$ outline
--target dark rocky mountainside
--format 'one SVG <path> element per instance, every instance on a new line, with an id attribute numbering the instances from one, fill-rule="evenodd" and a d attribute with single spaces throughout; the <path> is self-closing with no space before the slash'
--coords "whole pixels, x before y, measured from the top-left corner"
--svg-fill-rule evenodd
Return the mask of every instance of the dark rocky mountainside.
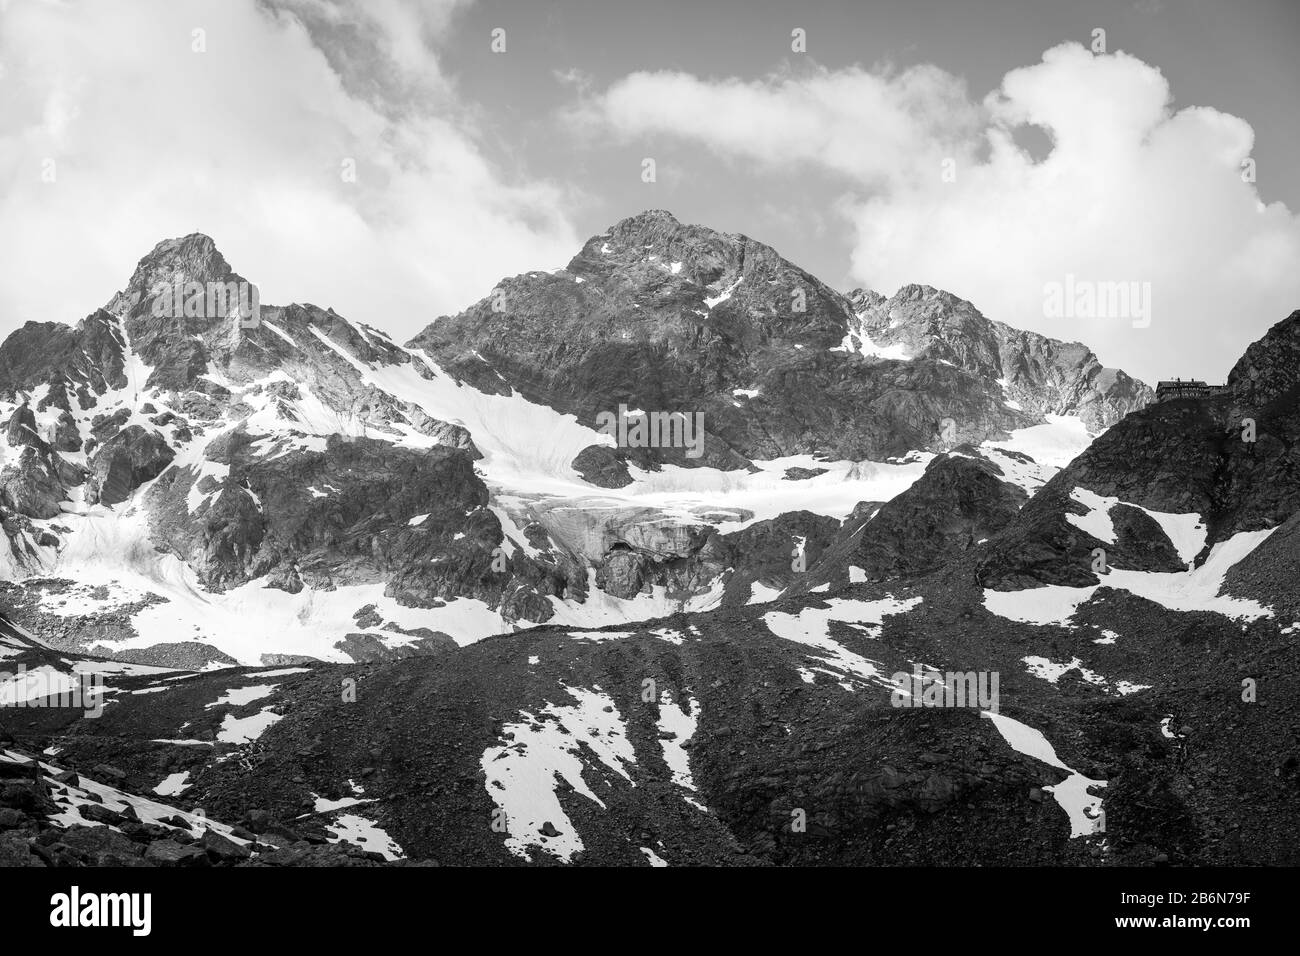
<path id="1" fill-rule="evenodd" d="M 1033 415 L 1071 414 L 1080 416 L 1091 428 L 1102 429 L 1153 400 L 1150 388 L 1121 371 L 1103 367 L 1093 353 L 1079 342 L 1063 342 L 987 319 L 972 304 L 949 293 L 922 285 L 907 285 L 889 299 L 868 290 L 856 290 L 849 296 L 854 308 L 853 337 L 873 343 L 877 349 L 893 348 L 914 358 L 950 363 L 968 372 L 999 382 L 1014 406 Z"/>
<path id="2" fill-rule="evenodd" d="M 878 582 L 914 577 L 939 569 L 961 553 L 977 547 L 1010 524 L 1030 496 L 1024 486 L 1010 481 L 998 459 L 1004 462 L 1015 453 L 999 452 L 983 453 L 967 444 L 929 462 L 924 475 L 898 496 L 863 515 L 860 520 L 848 520 L 818 562 L 786 594 L 794 595 L 830 585 L 836 589 L 849 583 Z"/>
<path id="3" fill-rule="evenodd" d="M 197 806 L 250 842 L 248 864 L 364 863 L 381 846 L 402 860 L 484 864 L 885 865 L 1014 863 L 1026 865 L 1294 864 L 1298 815 L 1296 642 L 1271 619 L 1243 626 L 1215 613 L 1174 611 L 1115 590 L 1067 627 L 1012 622 L 984 608 L 968 556 L 909 585 L 854 585 L 835 593 L 670 618 L 605 633 L 550 627 L 487 639 L 449 655 L 378 664 L 183 675 L 112 676 L 113 701 L 96 721 L 58 709 L 4 711 L 11 746 L 32 754 L 56 746 L 58 768 L 97 781 L 111 767 L 119 790 L 141 794 L 183 775 L 185 791 L 163 799 L 183 813 Z M 1001 716 L 1047 739 L 1052 758 L 1036 757 L 973 707 L 892 707 L 887 676 L 920 663 L 940 670 L 999 672 Z M 41 848 L 57 846 L 64 866 L 91 852 L 48 821 L 51 808 L 20 808 L 7 851 L 34 864 Z M 103 821 L 130 837 L 144 861 L 177 866 L 150 846 L 167 835 L 106 814 Z M 1071 779 L 1094 779 L 1103 814 L 1066 810 Z M 275 718 L 255 739 L 243 740 L 228 729 L 263 714 Z M 1051 681 L 1024 661 L 1072 661 Z M 98 819 L 77 794 L 58 792 L 82 820 Z M 1240 698 L 1246 677 L 1260 688 L 1258 703 Z M 519 788 L 540 779 L 544 789 L 530 802 Z M 1285 555 L 1293 575 L 1300 552 L 1292 542 Z"/>
<path id="4" fill-rule="evenodd" d="M 1033 583 L 1087 585 L 1101 580 L 1091 568 L 1093 548 L 1107 548 L 1109 566 L 1134 570 L 1177 570 L 1189 561 L 1203 565 L 1213 548 L 1238 534 L 1279 527 L 1300 509 L 1300 427 L 1296 413 L 1300 403 L 1294 352 L 1300 335 L 1299 311 L 1273 327 L 1232 369 L 1229 392 L 1201 400 L 1179 399 L 1152 405 L 1127 417 L 1120 425 L 1106 432 L 1039 491 L 1007 529 L 990 543 L 980 576 L 991 587 L 1017 589 Z M 1115 541 L 1104 541 L 1071 523 L 1067 516 L 1089 510 L 1071 497 L 1076 487 L 1120 503 L 1108 513 L 1117 530 Z M 1207 529 L 1193 556 L 1181 558 L 1165 530 L 1142 511 L 1200 515 Z"/>
<path id="5" fill-rule="evenodd" d="M 508 388 L 592 423 L 600 412 L 620 407 L 703 413 L 709 438 L 699 463 L 735 468 L 745 460 L 815 452 L 833 458 L 880 459 L 918 449 L 940 450 L 957 442 L 978 442 L 1042 420 L 1043 413 L 1081 415 L 1092 427 L 1105 427 L 1152 399 L 1149 389 L 1118 371 L 1102 368 L 1089 350 L 991 323 L 961 299 L 909 285 L 890 301 L 862 291 L 847 299 L 754 239 L 682 224 L 664 211 L 650 211 L 618 223 L 607 233 L 592 238 L 564 271 L 528 274 L 504 281 L 486 298 L 459 315 L 440 318 L 412 340 L 445 368 L 487 392 Z M 910 362 L 881 357 L 862 347 L 861 332 L 901 311 L 903 325 L 889 334 L 915 348 Z M 651 449 L 636 457 L 643 465 L 656 460 L 692 464 L 673 449 Z M 954 422 L 946 438 L 944 420 Z"/>

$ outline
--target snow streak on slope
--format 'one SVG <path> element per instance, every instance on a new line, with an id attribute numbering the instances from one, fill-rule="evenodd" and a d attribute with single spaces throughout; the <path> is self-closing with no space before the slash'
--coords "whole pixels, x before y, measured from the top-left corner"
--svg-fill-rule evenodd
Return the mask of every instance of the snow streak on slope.
<path id="1" fill-rule="evenodd" d="M 1072 838 L 1093 834 L 1101 828 L 1102 799 L 1089 792 L 1091 788 L 1105 788 L 1106 781 L 1093 780 L 1065 765 L 1057 756 L 1052 746 L 1040 731 L 1002 714 L 984 711 L 981 716 L 992 720 L 998 731 L 1014 750 L 1069 773 L 1067 779 L 1058 784 L 1042 788 L 1050 792 L 1069 817 Z"/>
<path id="2" fill-rule="evenodd" d="M 102 640 L 93 646 L 108 654 L 184 640 L 204 641 L 243 664 L 258 665 L 266 653 L 306 655 L 324 661 L 346 662 L 352 659 L 333 646 L 348 632 L 359 630 L 352 619 L 357 609 L 372 603 L 385 619 L 407 629 L 425 627 L 448 634 L 463 644 L 512 629 L 500 614 L 481 601 L 465 598 L 434 609 L 406 608 L 384 594 L 385 584 L 342 586 L 329 590 L 306 588 L 294 595 L 256 580 L 219 594 L 205 591 L 193 571 L 176 557 L 158 552 L 147 540 L 147 515 L 136 505 L 113 511 L 99 507 L 70 525 L 73 529 L 52 573 L 74 578 L 82 588 L 102 588 L 91 606 L 54 594 L 42 600 L 42 610 L 58 614 L 110 611 L 136 603 L 152 593 L 166 600 L 132 612 L 131 622 L 138 636 L 119 640 Z M 393 633 L 386 644 L 397 647 L 412 640 Z"/>
<path id="3" fill-rule="evenodd" d="M 486 790 L 504 816 L 507 849 L 519 858 L 528 859 L 535 848 L 568 863 L 585 848 L 582 840 L 561 804 L 555 788 L 560 780 L 603 809 L 606 805 L 585 780 L 584 743 L 603 766 L 633 785 L 625 766 L 636 764 L 636 756 L 613 700 L 599 689 L 564 688 L 577 703 L 572 705 L 548 704 L 537 717 L 521 711 L 522 721 L 504 726 L 501 736 L 511 742 L 486 749 L 479 762 L 486 776 Z"/>
<path id="4" fill-rule="evenodd" d="M 405 854 L 400 845 L 374 822 L 357 814 L 350 813 L 338 815 L 332 823 L 326 824 L 331 836 L 328 843 L 347 842 L 378 853 L 390 862 L 403 858 Z"/>
<path id="5" fill-rule="evenodd" d="M 244 717 L 238 717 L 228 714 L 224 717 L 223 722 L 217 733 L 217 741 L 222 743 L 243 744 L 254 742 L 272 725 L 283 719 L 283 715 L 278 714 L 266 707 L 254 714 Z"/>
<path id="6" fill-rule="evenodd" d="M 1105 543 L 1114 545 L 1116 541 L 1114 526 L 1109 514 L 1110 508 L 1119 502 L 1117 498 L 1105 498 L 1085 489 L 1077 487 L 1071 492 L 1071 499 L 1085 506 L 1089 511 L 1083 516 L 1068 512 L 1065 517 L 1068 522 L 1093 537 Z"/>
<path id="7" fill-rule="evenodd" d="M 80 680 L 47 664 L 29 669 L 25 668 L 15 674 L 0 672 L 0 707 L 12 707 L 27 704 L 53 697 L 71 698 L 75 690 L 81 690 Z M 86 702 L 88 708 L 94 705 L 90 702 Z"/>
<path id="8" fill-rule="evenodd" d="M 884 346 L 876 344 L 868 335 L 861 313 L 854 313 L 847 332 L 840 345 L 830 350 L 850 354 L 854 354 L 883 359 L 905 361 L 911 359 L 911 355 L 900 342 Z"/>
<path id="9" fill-rule="evenodd" d="M 1175 611 L 1212 611 L 1234 619 L 1249 620 L 1273 616 L 1273 610 L 1257 602 L 1220 593 L 1227 572 L 1257 548 L 1276 528 L 1240 533 L 1215 545 L 1203 565 L 1190 571 L 1169 573 L 1131 571 L 1112 568 L 1102 579 L 1103 584 L 1084 587 L 1050 585 L 1018 591 L 984 590 L 984 606 L 992 613 L 1010 620 L 1033 624 L 1068 624 L 1080 606 L 1086 603 L 1101 586 L 1124 590 Z"/>
<path id="10" fill-rule="evenodd" d="M 813 649 L 809 656 L 829 668 L 851 686 L 874 684 L 893 690 L 894 686 L 889 675 L 882 672 L 881 665 L 849 650 L 829 636 L 831 621 L 843 622 L 872 637 L 879 637 L 881 623 L 886 615 L 905 613 L 920 604 L 924 598 L 899 599 L 888 597 L 879 600 L 829 599 L 825 608 L 806 607 L 797 614 L 773 611 L 764 615 L 762 619 L 772 633 L 781 638 L 805 645 Z"/>
<path id="11" fill-rule="evenodd" d="M 919 478 L 932 455 L 918 454 L 890 462 L 821 461 L 808 454 L 756 462 L 759 473 L 666 465 L 654 473 L 631 466 L 632 484 L 619 490 L 596 489 L 579 476 L 571 462 L 588 445 L 615 447 L 614 437 L 580 424 L 575 417 L 529 401 L 518 394 L 489 395 L 453 380 L 421 349 L 405 349 L 412 363 L 367 365 L 316 329 L 316 335 L 356 370 L 363 380 L 435 418 L 466 427 L 484 457 L 478 466 L 494 491 L 530 498 L 572 499 L 576 507 L 600 507 L 601 503 L 652 507 L 680 520 L 697 521 L 699 513 L 730 513 L 736 516 L 719 527 L 724 533 L 798 509 L 840 518 L 847 516 L 859 501 L 891 499 Z M 800 482 L 784 480 L 784 472 L 790 467 L 825 468 L 827 473 Z"/>
<path id="12" fill-rule="evenodd" d="M 686 746 L 696 731 L 701 710 L 698 701 L 687 695 L 685 708 L 673 701 L 668 691 L 661 692 L 659 706 L 658 727 L 664 760 L 672 773 L 673 783 L 692 793 L 696 791 L 689 763 L 689 756 Z M 687 802 L 701 810 L 706 808 L 692 797 L 686 797 Z"/>
<path id="13" fill-rule="evenodd" d="M 1043 424 L 1015 430 L 1009 440 L 990 440 L 984 443 L 984 447 L 996 447 L 1025 454 L 1041 465 L 1063 468 L 1089 446 L 1097 436 L 1090 433 L 1082 418 L 1049 414 L 1044 416 L 1048 420 Z"/>
<path id="14" fill-rule="evenodd" d="M 1194 513 L 1181 514 L 1160 512 L 1124 502 L 1115 497 L 1102 496 L 1082 487 L 1075 487 L 1070 494 L 1071 499 L 1087 508 L 1088 512 L 1084 515 L 1069 513 L 1065 515 L 1067 521 L 1084 532 L 1108 544 L 1116 544 L 1115 530 L 1110 514 L 1111 509 L 1121 504 L 1138 509 L 1156 521 L 1184 563 L 1190 563 L 1203 548 L 1207 534 L 1207 528 L 1200 514 Z"/>
<path id="15" fill-rule="evenodd" d="M 568 602 L 554 596 L 548 596 L 555 613 L 546 624 L 594 628 L 637 621 L 651 620 L 679 613 L 691 613 L 705 611 L 717 606 L 722 599 L 723 581 L 715 580 L 708 591 L 686 598 L 671 597 L 664 586 L 654 585 L 648 593 L 639 593 L 632 599 L 623 599 L 600 590 L 595 583 L 596 571 L 588 569 L 588 598 L 584 603 Z"/>
<path id="16" fill-rule="evenodd" d="M 210 829 L 238 844 L 247 845 L 249 841 L 235 836 L 230 827 L 209 819 L 205 815 L 191 813 L 124 792 L 116 788 L 101 784 L 79 773 L 76 785 L 50 780 L 64 769 L 41 761 L 39 766 L 50 787 L 51 797 L 61 810 L 49 818 L 57 827 L 105 825 L 82 817 L 78 811 L 79 807 L 96 804 L 117 812 L 132 808 L 141 822 L 155 824 L 167 818 L 176 817 L 186 821 L 191 832 L 201 834 L 204 829 Z M 9 751 L 0 751 L 0 761 L 11 763 L 25 763 L 26 759 L 20 754 Z"/>
<path id="17" fill-rule="evenodd" d="M 1141 690 L 1150 689 L 1151 685 L 1140 685 L 1121 680 L 1113 683 L 1103 676 L 1087 668 L 1079 657 L 1074 657 L 1068 662 L 1058 662 L 1042 656 L 1027 656 L 1022 659 L 1031 674 L 1052 684 L 1057 684 L 1061 677 L 1070 672 L 1077 670 L 1084 681 L 1095 686 L 1103 688 L 1120 696 L 1125 696 Z"/>
<path id="18" fill-rule="evenodd" d="M 154 788 L 153 792 L 160 796 L 178 796 L 191 786 L 188 782 L 192 772 L 188 770 L 169 774 Z"/>
<path id="19" fill-rule="evenodd" d="M 208 709 L 223 706 L 239 707 L 271 695 L 278 688 L 279 684 L 269 684 L 267 685 L 258 685 L 244 686 L 230 689 L 215 701 L 206 705 Z"/>

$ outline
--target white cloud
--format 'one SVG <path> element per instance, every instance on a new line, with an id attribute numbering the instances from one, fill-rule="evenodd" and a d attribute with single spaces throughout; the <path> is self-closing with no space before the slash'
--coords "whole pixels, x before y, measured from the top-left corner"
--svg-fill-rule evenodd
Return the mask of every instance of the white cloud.
<path id="1" fill-rule="evenodd" d="M 907 167 L 918 167 L 927 158 L 935 162 L 978 129 L 979 111 L 968 99 L 964 83 L 934 66 L 918 66 L 899 73 L 869 72 L 856 66 L 840 71 L 817 69 L 801 76 L 788 71 L 760 81 L 704 80 L 679 72 L 637 72 L 614 84 L 602 97 L 585 100 L 570 116 L 579 126 L 604 125 L 623 135 L 668 134 L 694 139 L 726 155 L 742 156 L 776 171 L 793 162 L 820 165 L 865 183 L 892 181 Z"/>
<path id="2" fill-rule="evenodd" d="M 312 301 L 404 336 L 488 293 L 500 276 L 565 261 L 580 244 L 564 212 L 567 198 L 560 187 L 540 181 L 507 181 L 480 150 L 472 118 L 438 68 L 435 46 L 457 3 L 325 3 L 320 0 L 286 0 L 277 7 L 248 0 L 54 3 L 15 0 L 0 7 L 0 71 L 8 88 L 0 106 L 0 262 L 0 335 L 28 319 L 77 321 L 124 285 L 136 261 L 164 237 L 208 232 L 235 268 L 261 285 L 264 302 Z M 345 182 L 341 174 L 346 159 L 356 161 L 356 183 Z M 193 52 L 195 29 L 205 30 L 206 53 Z M 55 182 L 42 181 L 47 159 L 54 161 Z"/>
<path id="3" fill-rule="evenodd" d="M 1123 53 L 1097 57 L 1075 43 L 1048 49 L 1040 63 L 1011 71 L 983 102 L 971 101 L 959 80 L 932 66 L 894 72 L 856 68 L 781 74 L 759 80 L 705 80 L 679 73 L 637 73 L 584 103 L 576 118 L 628 137 L 669 134 L 755 164 L 761 172 L 819 168 L 853 190 L 837 207 L 856 232 L 852 271 L 860 281 L 888 294 L 906 282 L 926 282 L 968 298 L 989 316 L 1061 338 L 1083 340 L 1108 361 L 1149 379 L 1176 374 L 1221 377 L 1249 341 L 1300 305 L 1300 220 L 1280 203 L 1265 205 L 1240 172 L 1255 135 L 1246 121 L 1204 106 L 1172 111 L 1169 84 L 1157 69 Z M 1063 282 L 1069 273 L 1078 281 L 1151 283 L 1152 324 L 1142 329 L 1123 319 L 1053 319 L 1044 315 L 1044 283 Z M 1053 140 L 1050 154 L 1036 162 L 1013 138 L 1025 123 L 1044 128 Z M 945 158 L 954 160 L 955 182 L 942 177 Z M 1261 178 L 1285 172 L 1260 169 Z"/>

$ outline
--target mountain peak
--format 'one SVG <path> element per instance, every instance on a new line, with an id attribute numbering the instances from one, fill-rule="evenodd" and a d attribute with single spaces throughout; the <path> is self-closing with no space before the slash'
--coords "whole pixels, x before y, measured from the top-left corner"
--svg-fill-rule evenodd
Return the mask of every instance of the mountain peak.
<path id="1" fill-rule="evenodd" d="M 157 243 L 150 252 L 140 259 L 125 289 L 114 296 L 104 309 L 115 314 L 135 311 L 154 298 L 160 286 L 174 287 L 180 284 L 195 283 L 199 284 L 241 282 L 245 280 L 234 271 L 217 248 L 213 239 L 205 234 L 196 232 L 185 236 L 165 239 Z"/>
<path id="2" fill-rule="evenodd" d="M 178 249 L 188 249 L 199 250 L 210 253 L 216 251 L 216 245 L 213 239 L 205 233 L 195 232 L 182 237 L 175 237 L 159 241 L 149 255 L 150 257 Z"/>
<path id="3" fill-rule="evenodd" d="M 664 225 L 681 226 L 680 222 L 670 211 L 662 209 L 649 209 L 635 215 L 627 217 L 621 220 L 612 227 L 610 231 L 628 231 L 640 228 Z"/>
<path id="4" fill-rule="evenodd" d="M 855 313 L 870 307 L 878 305 L 888 300 L 884 295 L 869 288 L 858 287 L 849 292 L 847 297 L 852 306 Z"/>
<path id="5" fill-rule="evenodd" d="M 927 299 L 943 296 L 956 297 L 949 293 L 926 284 L 910 283 L 899 288 L 895 294 L 895 298 L 908 301 Z"/>
<path id="6" fill-rule="evenodd" d="M 701 225 L 683 223 L 667 210 L 650 209 L 617 222 L 605 232 L 592 237 L 569 263 L 567 271 L 580 275 L 607 275 L 613 270 L 648 263 L 678 263 L 685 277 L 705 285 L 715 282 L 724 275 L 737 275 L 746 264 L 766 262 L 773 268 L 796 268 L 785 262 L 775 250 L 743 234 L 726 233 Z"/>
<path id="7" fill-rule="evenodd" d="M 181 237 L 165 239 L 157 243 L 151 251 L 139 260 L 135 273 L 136 277 L 143 272 L 155 272 L 167 269 L 183 269 L 189 274 L 196 276 L 200 274 L 214 278 L 230 273 L 230 268 L 211 237 L 197 232 Z"/>
<path id="8" fill-rule="evenodd" d="M 650 245 L 661 245 L 681 234 L 703 233 L 711 236 L 720 235 L 705 227 L 684 225 L 670 212 L 660 209 L 651 209 L 623 219 L 614 224 L 603 235 L 592 238 L 608 242 L 612 245 L 640 248 Z"/>

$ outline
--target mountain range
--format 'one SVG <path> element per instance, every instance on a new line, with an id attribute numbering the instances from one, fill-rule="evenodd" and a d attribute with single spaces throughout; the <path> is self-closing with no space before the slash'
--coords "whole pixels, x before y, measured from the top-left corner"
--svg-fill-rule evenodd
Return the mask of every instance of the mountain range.
<path id="1" fill-rule="evenodd" d="M 0 466 L 0 504 L 10 548 L 0 559 L 23 623 L 63 646 L 141 661 L 259 663 L 266 659 L 363 660 L 429 650 L 543 622 L 610 623 L 751 600 L 792 584 L 790 542 L 801 540 L 812 558 L 859 503 L 888 500 L 919 477 L 934 453 L 1037 429 L 1058 432 L 1074 447 L 1152 398 L 1146 386 L 1099 364 L 1090 351 L 989 322 L 968 303 L 925 287 L 906 287 L 890 300 L 862 291 L 843 297 L 755 240 L 680 224 L 667 213 L 648 211 L 590 240 L 565 270 L 509 278 L 461 315 L 440 317 L 404 347 L 378 330 L 312 305 L 262 306 L 256 327 L 220 314 L 174 315 L 170 290 L 247 284 L 203 235 L 163 242 L 141 261 L 124 290 L 75 326 L 28 323 L 0 345 L 0 412 L 7 424 Z M 701 422 L 694 455 L 681 442 L 631 448 L 598 424 L 622 409 Z M 251 641 L 242 622 L 248 613 L 282 624 Z"/>
<path id="2" fill-rule="evenodd" d="M 1300 311 L 1282 320 L 1238 361 L 1222 394 L 1167 402 L 1087 349 L 991 321 L 965 300 L 926 286 L 840 294 L 764 245 L 646 211 L 589 240 L 564 269 L 509 277 L 461 314 L 440 317 L 403 346 L 380 330 L 310 304 L 178 313 L 166 290 L 246 285 L 205 235 L 162 242 L 141 261 L 125 288 L 77 325 L 27 323 L 0 345 L 0 611 L 0 657 L 27 674 L 0 687 L 16 707 L 1 709 L 4 860 L 37 864 L 376 864 L 1122 864 L 1295 862 L 1300 754 L 1296 656 Z M 89 675 L 107 683 L 102 715 L 30 704 Z M 627 440 L 656 415 L 672 441 Z M 954 703 L 962 677 L 995 693 Z"/>

